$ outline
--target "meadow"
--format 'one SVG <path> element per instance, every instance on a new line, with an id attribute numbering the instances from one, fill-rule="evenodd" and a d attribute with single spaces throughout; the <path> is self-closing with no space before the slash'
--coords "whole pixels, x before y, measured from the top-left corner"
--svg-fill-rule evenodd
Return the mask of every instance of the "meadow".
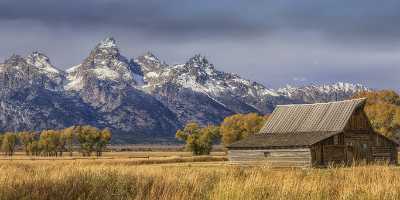
<path id="1" fill-rule="evenodd" d="M 109 152 L 104 158 L 72 159 L 67 157 L 42 159 L 43 160 L 29 159 L 22 155 L 17 155 L 11 160 L 0 160 L 0 199 L 183 199 L 187 200 L 194 199 L 400 199 L 400 168 L 396 166 L 379 165 L 327 168 L 329 169 L 273 169 L 266 167 L 244 167 L 232 166 L 227 163 L 223 152 L 215 152 L 210 156 L 193 157 L 185 152 L 152 152 L 152 157 L 146 158 L 140 157 L 151 152 Z"/>

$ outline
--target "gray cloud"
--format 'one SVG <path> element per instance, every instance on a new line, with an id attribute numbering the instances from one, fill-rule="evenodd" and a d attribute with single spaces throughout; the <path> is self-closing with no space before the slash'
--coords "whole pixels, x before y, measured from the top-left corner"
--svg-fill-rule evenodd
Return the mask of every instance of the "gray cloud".
<path id="1" fill-rule="evenodd" d="M 74 0 L 66 1 L 38 0 L 34 1 L 28 0 L 2 0 L 0 4 L 0 20 L 28 20 L 37 21 L 54 26 L 83 27 L 90 29 L 100 26 L 117 27 L 127 29 L 132 29 L 157 36 L 175 38 L 203 36 L 236 36 L 247 37 L 251 35 L 261 35 L 278 30 L 309 31 L 319 32 L 331 38 L 371 41 L 397 38 L 400 34 L 400 27 L 397 23 L 400 19 L 400 2 L 391 0 L 377 2 L 372 0 L 332 1 L 303 0 L 299 1 L 284 0 L 280 1 L 254 1 L 250 3 L 243 1 L 234 2 L 225 0 L 219 1 L 206 0 L 202 1 L 180 1 L 174 0 L 164 1 L 148 0 L 144 1 L 102 0 Z"/>
<path id="2" fill-rule="evenodd" d="M 149 50 L 154 52 L 169 63 L 181 63 L 196 53 L 205 54 L 219 69 L 240 74 L 272 87 L 279 87 L 287 83 L 296 84 L 315 82 L 319 83 L 339 81 L 361 82 L 371 87 L 400 89 L 398 74 L 400 74 L 400 27 L 398 23 L 400 19 L 400 2 L 391 0 L 380 2 L 370 0 L 334 1 L 301 0 L 297 1 L 284 0 L 276 1 L 230 1 L 226 0 L 184 1 L 171 0 L 165 1 L 83 0 L 56 1 L 52 0 L 1 0 L 0 5 L 0 59 L 4 59 L 14 53 L 25 54 L 38 49 L 49 55 L 55 65 L 64 69 L 80 62 L 101 38 L 112 35 L 118 40 L 123 54 L 132 57 Z M 305 78 L 300 82 L 293 79 L 297 77 Z"/>

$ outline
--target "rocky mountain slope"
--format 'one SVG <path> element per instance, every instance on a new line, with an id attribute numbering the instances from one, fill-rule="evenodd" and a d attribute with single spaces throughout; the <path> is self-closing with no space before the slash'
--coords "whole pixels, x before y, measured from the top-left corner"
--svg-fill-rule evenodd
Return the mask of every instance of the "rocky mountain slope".
<path id="1" fill-rule="evenodd" d="M 196 121 L 203 124 L 217 124 L 225 117 L 237 113 L 259 112 L 263 114 L 271 112 L 277 104 L 322 102 L 345 99 L 360 91 L 369 90 L 360 84 L 338 83 L 330 85 L 298 87 L 288 86 L 284 88 L 274 89 L 267 88 L 261 84 L 244 79 L 238 75 L 219 71 L 204 56 L 196 55 L 189 59 L 186 63 L 177 65 L 168 65 L 149 52 L 134 59 L 127 58 L 122 55 L 113 38 L 107 38 L 98 44 L 94 48 L 83 62 L 65 71 L 59 70 L 52 65 L 49 58 L 41 53 L 35 52 L 26 57 L 15 55 L 6 60 L 0 67 L 0 130 L 4 131 L 27 130 L 39 130 L 49 128 L 60 128 L 78 124 L 89 124 L 99 127 L 110 127 L 114 132 L 114 142 L 155 142 L 165 140 L 173 140 L 174 132 L 189 121 Z"/>

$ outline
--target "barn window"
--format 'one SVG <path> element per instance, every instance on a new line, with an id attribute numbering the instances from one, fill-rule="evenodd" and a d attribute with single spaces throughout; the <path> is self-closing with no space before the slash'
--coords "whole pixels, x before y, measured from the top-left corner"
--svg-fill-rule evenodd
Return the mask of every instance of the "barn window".
<path id="1" fill-rule="evenodd" d="M 378 146 L 382 146 L 383 145 L 382 141 L 378 135 L 376 135 L 376 145 Z"/>
<path id="2" fill-rule="evenodd" d="M 368 147 L 368 145 L 364 143 L 363 142 L 362 147 L 365 151 Z"/>
<path id="3" fill-rule="evenodd" d="M 268 157 L 272 154 L 270 152 L 264 152 L 264 157 Z"/>
<path id="4" fill-rule="evenodd" d="M 338 135 L 336 135 L 333 137 L 333 141 L 334 145 L 337 145 L 339 143 L 338 139 L 339 141 Z"/>

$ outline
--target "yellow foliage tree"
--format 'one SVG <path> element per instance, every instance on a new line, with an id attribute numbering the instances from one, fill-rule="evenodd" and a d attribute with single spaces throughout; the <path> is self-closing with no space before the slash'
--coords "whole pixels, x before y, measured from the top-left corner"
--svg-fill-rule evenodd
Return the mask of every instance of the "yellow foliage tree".
<path id="1" fill-rule="evenodd" d="M 190 151 L 192 151 L 193 155 L 207 155 L 211 153 L 213 141 L 219 137 L 219 128 L 216 126 L 209 125 L 205 127 L 200 127 L 197 123 L 193 122 L 189 122 L 182 130 L 178 130 L 176 133 L 176 138 L 178 139 L 186 142 L 186 149 Z"/>
<path id="2" fill-rule="evenodd" d="M 236 114 L 229 117 L 225 118 L 220 127 L 220 133 L 222 137 L 222 141 L 225 146 L 254 134 L 258 133 L 259 131 L 266 122 L 267 116 L 262 116 L 255 113 L 248 114 Z"/>
<path id="3" fill-rule="evenodd" d="M 376 131 L 384 135 L 395 139 L 399 139 L 400 131 L 400 99 L 399 95 L 395 92 L 390 90 L 380 90 L 382 91 L 361 92 L 353 97 L 356 98 L 367 97 L 366 107 L 365 105 L 365 111 L 375 131 Z"/>

